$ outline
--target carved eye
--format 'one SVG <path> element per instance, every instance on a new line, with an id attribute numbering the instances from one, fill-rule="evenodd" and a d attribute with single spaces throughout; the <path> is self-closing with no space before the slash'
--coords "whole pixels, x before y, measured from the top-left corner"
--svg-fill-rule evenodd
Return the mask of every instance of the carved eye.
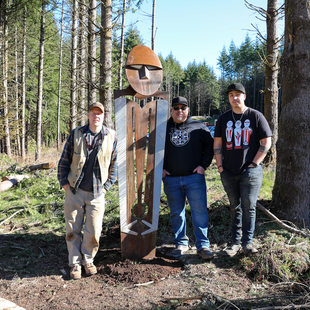
<path id="1" fill-rule="evenodd" d="M 142 67 L 142 65 L 131 65 L 127 67 L 131 68 L 129 69 L 133 69 L 140 70 Z"/>
<path id="2" fill-rule="evenodd" d="M 158 67 L 154 66 L 147 65 L 147 67 L 146 65 L 147 69 L 151 71 L 152 70 L 158 70 Z"/>
<path id="3" fill-rule="evenodd" d="M 126 67 L 130 69 L 139 70 L 143 68 L 141 67 L 146 67 L 149 71 L 156 70 L 160 69 L 159 68 L 155 66 L 147 65 L 143 65 L 135 64 L 133 65 L 128 66 Z"/>

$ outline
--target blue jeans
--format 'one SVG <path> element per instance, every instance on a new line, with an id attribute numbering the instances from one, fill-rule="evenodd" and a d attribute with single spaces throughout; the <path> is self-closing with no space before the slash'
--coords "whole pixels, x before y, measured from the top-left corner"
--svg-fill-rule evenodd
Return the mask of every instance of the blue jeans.
<path id="1" fill-rule="evenodd" d="M 256 211 L 256 205 L 263 178 L 262 166 L 259 166 L 255 168 L 246 168 L 240 175 L 233 175 L 224 170 L 221 174 L 221 180 L 230 202 L 232 221 L 231 231 L 233 244 L 241 244 L 245 246 L 252 243 L 255 229 Z"/>
<path id="2" fill-rule="evenodd" d="M 174 241 L 176 245 L 188 245 L 188 238 L 186 234 L 185 201 L 187 197 L 191 210 L 192 220 L 196 242 L 196 247 L 198 251 L 203 248 L 209 248 L 210 243 L 207 236 L 208 230 L 208 221 L 207 198 L 205 176 L 201 174 L 195 174 L 187 176 L 181 176 L 177 177 L 167 176 L 163 179 L 164 187 L 164 191 L 167 197 L 168 204 L 170 209 L 170 216 L 172 228 L 174 235 Z"/>

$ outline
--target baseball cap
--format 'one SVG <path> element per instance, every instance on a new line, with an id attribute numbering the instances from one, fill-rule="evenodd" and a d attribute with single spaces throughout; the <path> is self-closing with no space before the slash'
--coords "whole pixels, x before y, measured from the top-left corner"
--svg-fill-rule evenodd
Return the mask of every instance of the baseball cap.
<path id="1" fill-rule="evenodd" d="M 246 92 L 244 86 L 240 83 L 233 83 L 229 85 L 226 92 L 227 94 L 231 91 L 239 91 L 245 94 L 246 94 Z"/>
<path id="2" fill-rule="evenodd" d="M 96 107 L 99 108 L 104 114 L 104 105 L 103 107 L 102 103 L 98 102 L 91 104 L 88 109 L 88 112 L 92 109 Z"/>
<path id="3" fill-rule="evenodd" d="M 186 98 L 181 96 L 179 96 L 172 99 L 172 106 L 178 105 L 180 104 L 188 106 L 188 103 Z"/>

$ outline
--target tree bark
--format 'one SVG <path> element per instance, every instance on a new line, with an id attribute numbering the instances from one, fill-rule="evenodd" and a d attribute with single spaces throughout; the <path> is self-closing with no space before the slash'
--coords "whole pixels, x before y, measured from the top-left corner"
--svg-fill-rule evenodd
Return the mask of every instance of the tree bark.
<path id="1" fill-rule="evenodd" d="M 103 104 L 105 108 L 105 122 L 108 127 L 114 127 L 112 119 L 113 108 L 112 107 L 112 0 L 102 0 L 101 11 L 101 29 L 100 34 L 101 38 L 100 61 L 101 65 L 100 70 L 100 78 L 101 82 L 100 93 L 100 100 Z"/>
<path id="2" fill-rule="evenodd" d="M 86 78 L 86 39 L 85 34 L 86 16 L 86 12 L 85 8 L 86 8 L 85 0 L 80 0 L 79 11 L 79 42 L 78 65 L 79 71 L 78 75 L 79 95 L 79 112 L 80 110 L 79 121 L 81 126 L 85 125 L 85 113 L 86 93 L 86 82 L 85 84 Z"/>
<path id="3" fill-rule="evenodd" d="M 310 90 L 309 86 L 310 78 L 310 58 L 309 54 L 310 46 L 310 17 L 309 12 L 310 0 L 285 0 L 285 32 L 284 51 L 281 60 L 282 88 L 282 100 L 281 113 L 279 125 L 279 136 L 277 146 L 277 156 L 278 158 L 275 183 L 273 193 L 273 207 L 282 217 L 299 224 L 309 227 L 310 223 L 310 149 Z"/>
<path id="4" fill-rule="evenodd" d="M 42 119 L 42 108 L 43 94 L 43 90 L 44 56 L 45 34 L 45 20 L 46 8 L 46 4 L 45 0 L 42 0 L 41 18 L 40 27 L 40 46 L 39 59 L 38 82 L 38 96 L 37 100 L 36 119 L 36 145 L 35 160 L 39 160 L 41 156 L 41 141 Z"/>
<path id="5" fill-rule="evenodd" d="M 8 113 L 9 109 L 8 102 L 8 10 L 9 2 L 8 0 L 4 0 L 1 6 L 2 14 L 2 45 L 3 43 L 2 50 L 2 70 L 3 88 L 2 92 L 3 92 L 2 96 L 3 102 L 4 125 L 4 129 L 6 149 L 6 153 L 10 158 L 11 156 L 10 130 L 9 127 L 9 117 Z"/>
<path id="6" fill-rule="evenodd" d="M 77 30 L 77 20 L 78 4 L 78 0 L 74 0 L 73 2 L 72 15 L 72 28 L 71 32 L 72 34 L 71 67 L 71 100 L 70 104 L 71 110 L 71 130 L 72 130 L 77 126 L 76 121 L 77 123 L 77 45 L 78 41 Z"/>
<path id="7" fill-rule="evenodd" d="M 15 109 L 16 109 L 15 113 L 16 133 L 17 154 L 20 156 L 21 154 L 20 135 L 20 130 L 19 111 L 19 79 L 18 60 L 18 30 L 16 25 L 15 28 Z"/>
<path id="8" fill-rule="evenodd" d="M 154 52 L 155 46 L 155 12 L 156 4 L 156 0 L 153 0 L 152 11 L 152 30 L 151 43 L 152 49 Z"/>
<path id="9" fill-rule="evenodd" d="M 90 105 L 96 102 L 96 14 L 96 0 L 89 0 L 88 24 L 88 104 Z"/>
<path id="10" fill-rule="evenodd" d="M 23 159 L 25 159 L 26 153 L 26 148 L 25 144 L 26 136 L 26 122 L 25 118 L 26 112 L 26 39 L 27 31 L 26 33 L 27 22 L 26 24 L 27 18 L 27 12 L 25 7 L 23 15 L 23 37 L 22 42 L 23 46 L 22 53 L 22 62 L 21 83 L 22 91 L 21 96 L 22 105 L 21 118 L 21 154 Z"/>
<path id="11" fill-rule="evenodd" d="M 267 120 L 269 124 L 273 134 L 272 139 L 272 145 L 268 155 L 265 161 L 269 164 L 276 164 L 276 144 L 278 136 L 278 75 L 279 69 L 278 62 L 279 52 L 278 23 L 278 0 L 268 0 L 268 4 L 266 17 L 267 29 L 267 36 L 266 47 L 267 53 L 265 67 L 265 81 L 264 104 L 264 113 Z"/>
<path id="12" fill-rule="evenodd" d="M 60 128 L 61 108 L 61 102 L 62 82 L 62 71 L 63 51 L 63 27 L 64 7 L 64 0 L 62 0 L 61 16 L 60 29 L 60 42 L 59 61 L 59 65 L 58 84 L 58 93 L 57 112 L 57 150 L 60 150 L 61 141 L 60 132 Z"/>
<path id="13" fill-rule="evenodd" d="M 123 0 L 123 8 L 122 15 L 121 34 L 121 46 L 120 50 L 119 69 L 119 88 L 121 91 L 122 87 L 123 71 L 123 67 L 124 49 L 124 34 L 125 24 L 126 6 L 126 0 Z"/>

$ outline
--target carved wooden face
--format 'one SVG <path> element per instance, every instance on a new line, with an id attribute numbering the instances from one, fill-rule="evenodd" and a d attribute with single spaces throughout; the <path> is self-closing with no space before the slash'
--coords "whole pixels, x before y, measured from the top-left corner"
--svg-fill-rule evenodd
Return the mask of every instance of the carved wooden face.
<path id="1" fill-rule="evenodd" d="M 139 45 L 133 48 L 128 55 L 126 65 L 126 75 L 130 85 L 135 91 L 143 96 L 150 96 L 154 94 L 159 88 L 161 84 L 163 79 L 163 75 L 162 66 L 160 61 L 158 57 L 154 52 L 154 51 L 145 46 Z"/>

